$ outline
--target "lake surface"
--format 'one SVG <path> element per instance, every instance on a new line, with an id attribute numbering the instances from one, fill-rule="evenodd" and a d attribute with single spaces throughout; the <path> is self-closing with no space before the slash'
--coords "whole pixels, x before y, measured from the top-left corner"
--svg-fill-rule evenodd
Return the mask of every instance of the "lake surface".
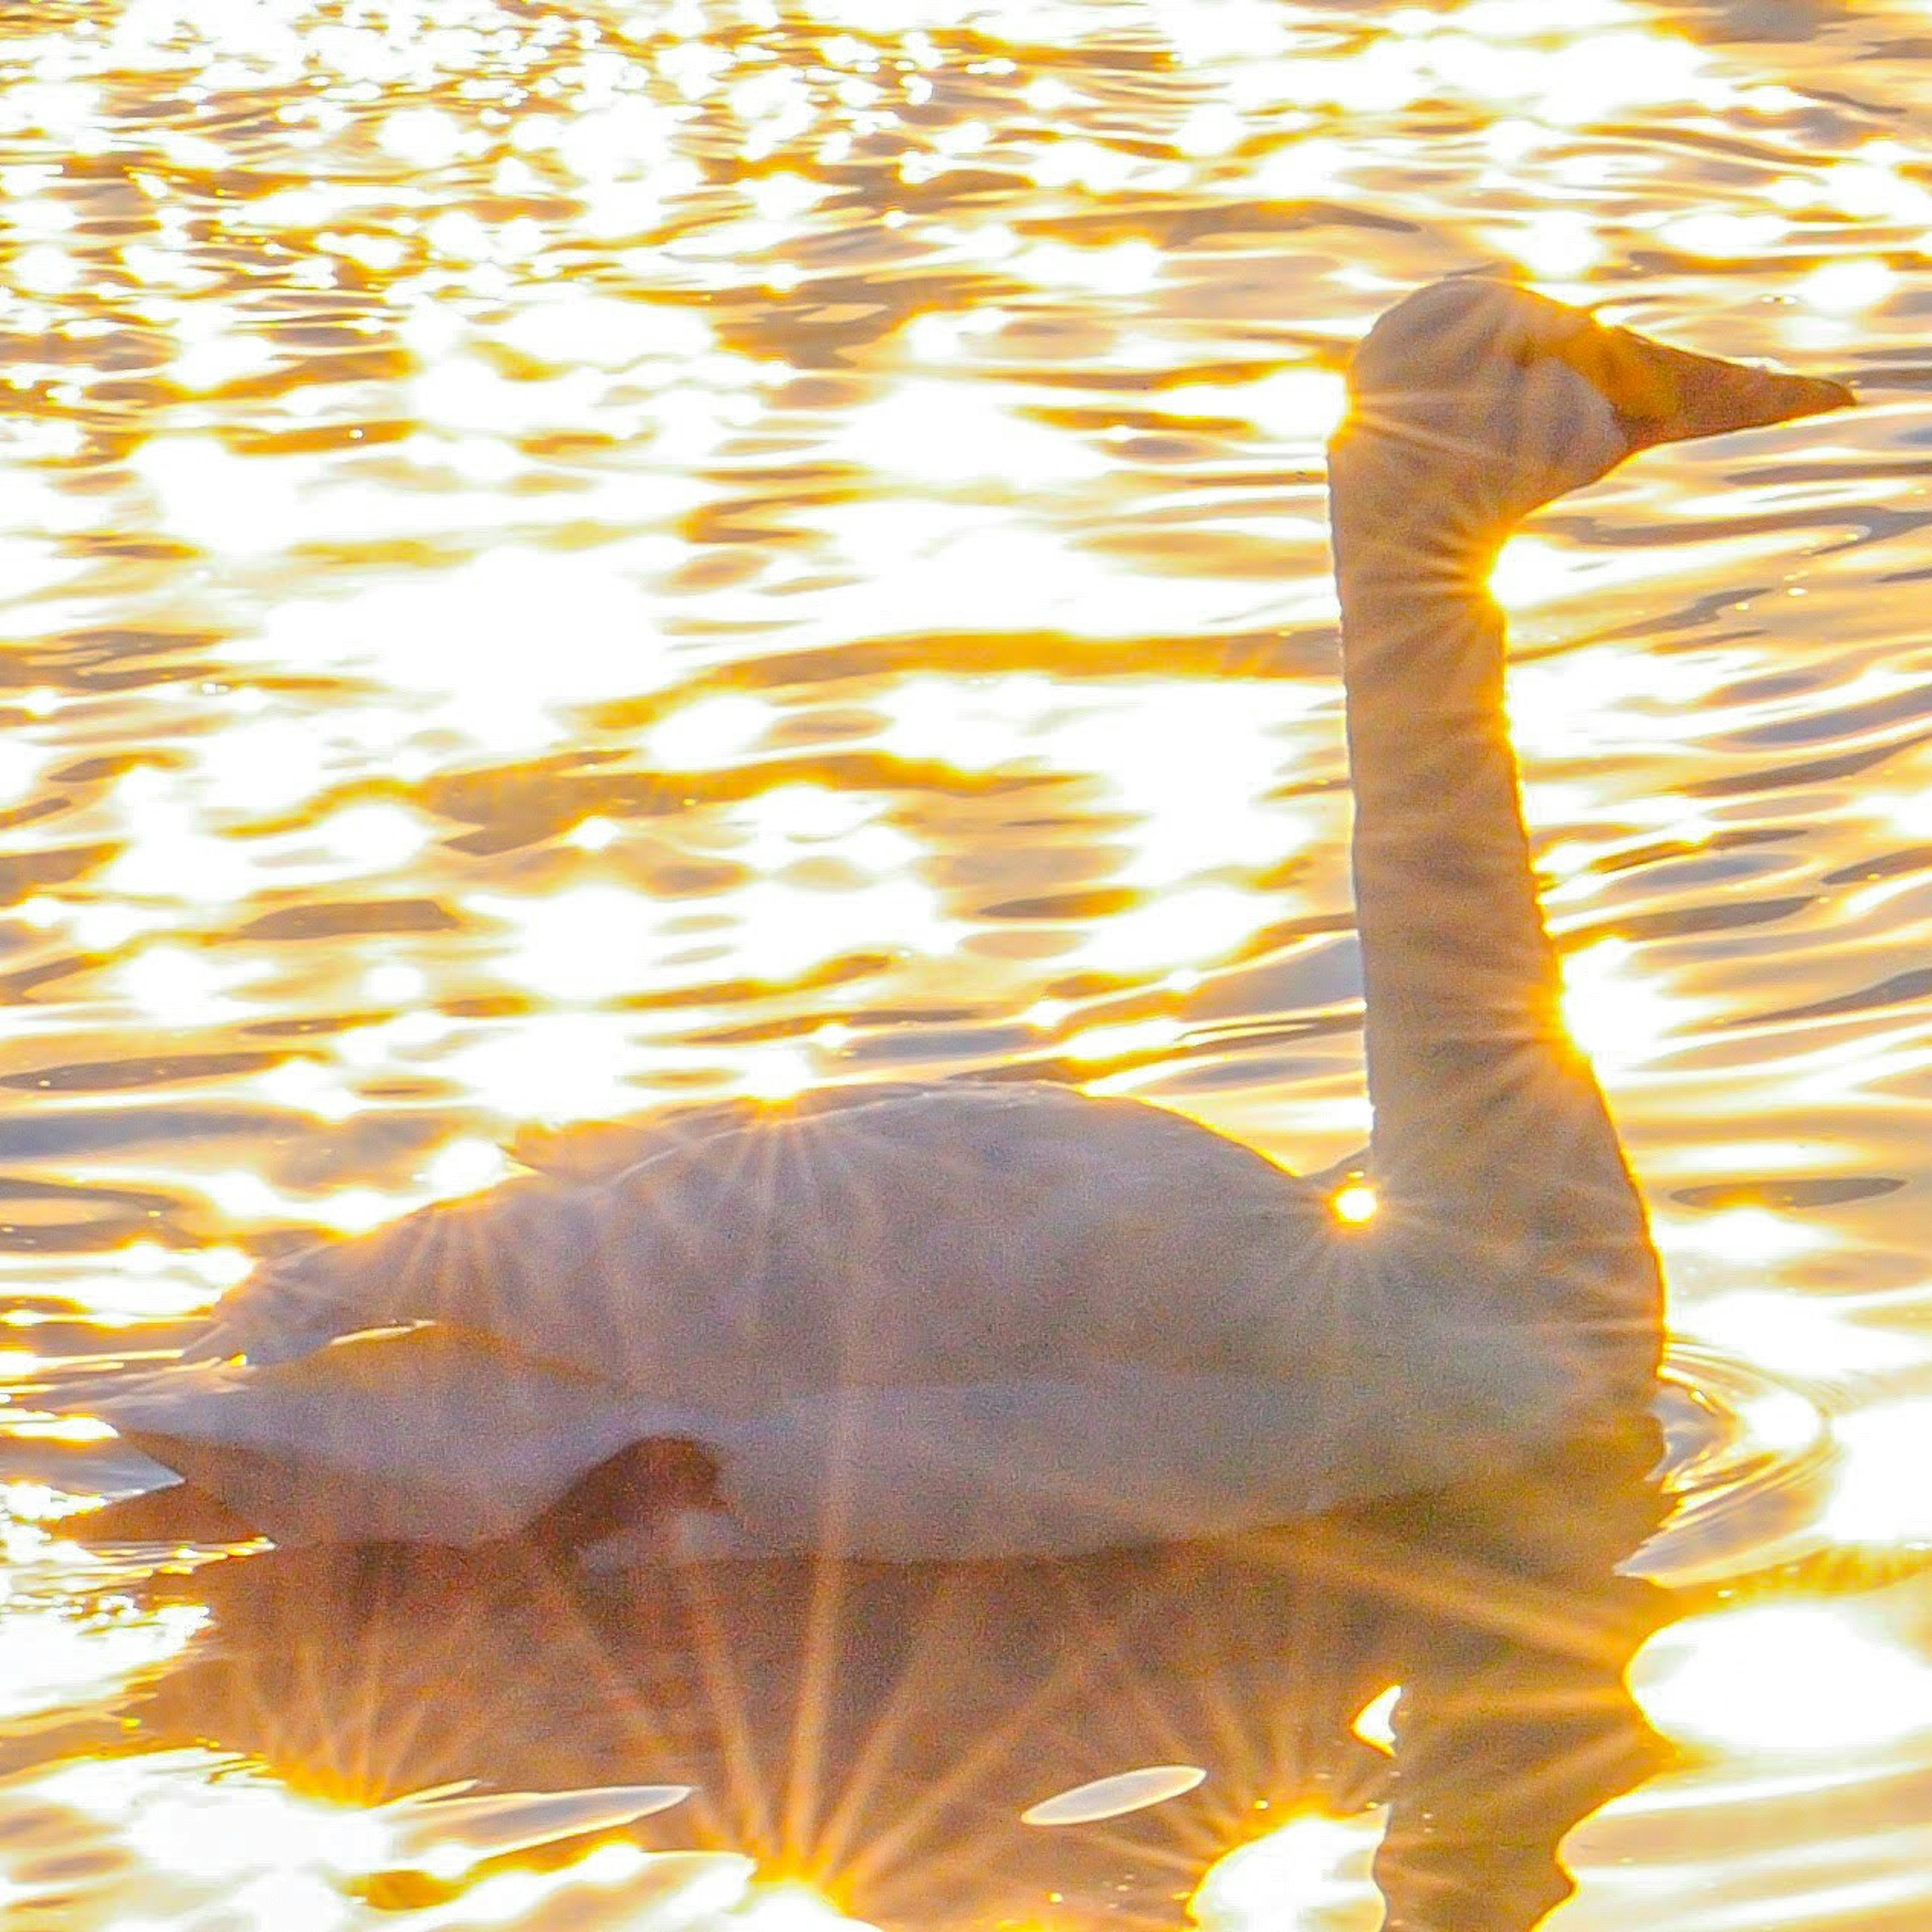
<path id="1" fill-rule="evenodd" d="M 1439 8 L 1282 0 L 671 0 L 631 8 L 510 1 L 40 4 L 0 17 L 0 1900 L 24 1932 L 829 1923 L 843 1870 L 997 1732 L 1016 1880 L 1040 1922 L 1178 1924 L 1195 1907 L 1215 1932 L 1884 1932 L 1932 1917 L 1932 5 L 1477 0 Z M 1026 1069 L 1181 1109 L 1301 1169 L 1341 1160 L 1366 1129 L 1322 455 L 1348 346 L 1400 294 L 1484 261 L 1690 347 L 1767 358 L 1858 384 L 1857 412 L 1646 456 L 1509 547 L 1496 589 L 1513 614 L 1511 710 L 1576 1032 L 1596 1058 L 1654 1216 L 1672 1292 L 1669 1519 L 1598 1466 L 1433 1524 L 1309 1532 L 1270 1581 L 1097 1573 L 1083 1602 L 1023 1591 L 951 1598 L 950 1710 L 920 1706 L 917 1749 L 863 1828 L 747 1746 L 732 1760 L 743 1803 L 391 1802 L 473 1779 L 470 1795 L 680 1784 L 641 1726 L 654 1653 L 636 1606 L 505 1579 L 86 1553 L 63 1521 L 143 1479 L 106 1430 L 56 1412 L 45 1387 L 77 1362 L 140 1364 L 256 1258 L 488 1184 L 530 1124 L 830 1082 Z M 994 1708 L 1073 1654 L 1100 1660 L 1036 1729 Z M 752 1594 L 706 1626 L 784 1658 L 784 1620 Z M 888 1652 L 920 1616 L 854 1586 L 853 1623 Z M 1058 1790 L 1161 1765 L 1140 1783 L 1018 1823 Z M 1526 1555 L 1498 1524 L 1561 1522 L 1571 1553 Z M 1443 1521 L 1495 1557 L 1466 1575 L 1432 1542 Z M 1204 1604 L 1252 1628 L 1164 1645 Z"/>

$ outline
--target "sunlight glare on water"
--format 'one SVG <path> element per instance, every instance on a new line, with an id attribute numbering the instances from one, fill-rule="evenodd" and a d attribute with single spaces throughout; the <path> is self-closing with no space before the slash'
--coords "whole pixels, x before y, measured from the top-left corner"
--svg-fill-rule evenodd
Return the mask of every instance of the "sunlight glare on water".
<path id="1" fill-rule="evenodd" d="M 70 1370 L 132 1376 L 264 1258 L 461 1198 L 520 1171 L 505 1146 L 532 1124 L 632 1115 L 665 1101 L 780 1101 L 825 1084 L 1018 1070 L 1166 1104 L 1323 1176 L 1331 1210 L 1368 1223 L 1366 1126 L 1323 456 L 1350 344 L 1395 297 L 1480 264 L 1688 346 L 1859 383 L 1864 407 L 1824 422 L 1658 452 L 1557 506 L 1498 557 L 1490 587 L 1509 616 L 1525 806 L 1565 983 L 1565 1017 L 1594 1060 L 1646 1191 L 1684 1345 L 1684 1415 L 1672 1412 L 1678 1515 L 1639 1573 L 1750 1580 L 1734 1601 L 1685 1592 L 1633 1649 L 1642 1716 L 1687 1759 L 1629 1796 L 1580 1800 L 1565 1932 L 1916 1924 L 1932 1905 L 1910 1792 L 1932 1766 L 1924 1108 L 1931 1075 L 1932 666 L 1912 612 L 1931 570 L 1924 448 L 1927 8 L 1904 0 L 149 0 L 14 8 L 0 22 L 0 1898 L 26 1932 L 495 1926 L 819 1931 L 840 1919 L 875 1792 L 759 1795 L 749 1756 L 709 1789 L 662 1762 L 638 1683 L 526 1592 L 495 1651 L 444 1606 L 400 1644 L 353 1627 L 385 1600 L 369 1577 L 307 1678 L 251 1646 L 249 1564 L 87 1554 L 60 1535 L 68 1514 L 153 1478 L 129 1446 L 42 1384 Z M 1379 1911 L 1370 1865 L 1415 1696 L 1359 1659 L 1332 1729 L 1366 1760 L 1309 1766 L 1292 1791 L 1210 1766 L 1194 1732 L 1124 1744 L 1039 1788 L 1106 1802 L 1033 1837 L 1105 1866 L 1101 1829 L 1172 1834 L 1147 1909 L 1214 1932 L 1365 1932 Z M 997 1724 L 921 1718 L 940 1753 L 895 1829 Z M 424 1850 L 470 1795 L 515 1799 L 488 1840 Z M 222 1708 L 196 1700 L 238 1658 L 265 1673 Z M 555 1683 L 497 1705 L 491 1656 Z M 1079 1924 L 1080 1900 L 1034 1888 L 1042 1932 Z"/>

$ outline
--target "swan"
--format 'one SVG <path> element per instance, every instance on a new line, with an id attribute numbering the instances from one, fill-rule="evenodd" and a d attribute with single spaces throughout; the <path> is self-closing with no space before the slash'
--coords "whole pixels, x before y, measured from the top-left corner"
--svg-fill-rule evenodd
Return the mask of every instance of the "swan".
<path id="1" fill-rule="evenodd" d="M 180 1364 L 89 1391 L 89 1408 L 183 1480 L 174 1498 L 283 1544 L 398 1540 L 469 1546 L 526 1535 L 590 1561 L 686 1562 L 805 1550 L 893 1561 L 1057 1556 L 1240 1532 L 1462 1478 L 1625 1415 L 1654 1399 L 1661 1335 L 1661 1281 L 1642 1207 L 1593 1073 L 1560 1024 L 1557 962 L 1541 920 L 1503 707 L 1504 622 L 1485 585 L 1499 544 L 1528 514 L 1654 444 L 1775 423 L 1852 402 L 1841 386 L 1668 347 L 1504 280 L 1478 274 L 1425 287 L 1384 314 L 1352 358 L 1349 414 L 1329 449 L 1373 1136 L 1366 1162 L 1381 1210 L 1358 1226 L 1332 1211 L 1329 1186 L 1159 1106 L 1004 1080 L 824 1090 L 794 1106 L 714 1108 L 570 1142 L 498 1188 L 263 1267 L 220 1301 Z"/>

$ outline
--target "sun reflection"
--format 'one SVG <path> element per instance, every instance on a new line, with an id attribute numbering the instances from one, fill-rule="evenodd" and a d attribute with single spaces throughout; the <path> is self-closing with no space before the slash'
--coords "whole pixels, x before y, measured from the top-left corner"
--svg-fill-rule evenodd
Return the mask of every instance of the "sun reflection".
<path id="1" fill-rule="evenodd" d="M 1795 1390 L 1774 1390 L 1743 1400 L 1738 1405 L 1738 1414 L 1750 1442 L 1756 1447 L 1785 1456 L 1794 1455 L 1813 1447 L 1824 1438 L 1828 1427 L 1824 1417 L 1815 1403 Z"/>
<path id="2" fill-rule="evenodd" d="M 1796 286 L 1797 298 L 1814 309 L 1831 316 L 1849 316 L 1871 308 L 1884 300 L 1898 284 L 1897 272 L 1880 260 L 1868 258 L 1833 262 L 1820 266 Z"/>
<path id="3" fill-rule="evenodd" d="M 1021 1822 L 1041 1828 L 1075 1826 L 1112 1819 L 1144 1810 L 1194 1790 L 1204 1781 L 1208 1773 L 1198 1766 L 1165 1765 L 1147 1767 L 1084 1783 L 1032 1804 L 1021 1814 Z"/>
<path id="4" fill-rule="evenodd" d="M 777 715 L 764 700 L 746 694 L 725 693 L 698 700 L 668 714 L 650 728 L 644 742 L 649 756 L 672 770 L 710 769 L 748 750 L 776 720 Z"/>
<path id="5" fill-rule="evenodd" d="M 223 1291 L 242 1279 L 254 1264 L 251 1258 L 240 1247 L 224 1244 L 194 1250 L 173 1250 L 152 1241 L 137 1240 L 98 1258 L 104 1267 L 63 1279 L 50 1292 L 58 1298 L 102 1321 L 162 1321 L 199 1312 L 211 1306 Z"/>
<path id="6" fill-rule="evenodd" d="M 1365 1706 L 1352 1720 L 1350 1727 L 1354 1736 L 1384 1755 L 1393 1756 L 1396 1744 L 1393 1715 L 1402 1694 L 1402 1685 L 1391 1685 Z"/>
<path id="7" fill-rule="evenodd" d="M 287 1234 L 367 1228 L 508 1172 L 494 1132 L 703 1094 L 784 1097 L 823 1078 L 979 1052 L 986 1013 L 1108 1090 L 1207 1085 L 1340 1153 L 1367 1124 L 1349 1036 L 1298 1039 L 1290 1090 L 1274 1046 L 1192 1018 L 1300 954 L 1276 936 L 1346 909 L 1346 827 L 1318 452 L 1343 399 L 1340 350 L 1395 287 L 1499 250 L 1540 277 L 1732 331 L 1738 354 L 1810 341 L 1901 371 L 1932 199 L 1887 58 L 1826 74 L 1814 46 L 1748 59 L 1646 0 L 1440 0 L 1396 8 L 736 0 L 569 10 L 455 0 L 229 8 L 60 6 L 14 47 L 0 297 L 11 344 L 0 566 L 16 598 L 13 737 L 0 741 L 22 1178 L 16 1330 L 59 1352 L 89 1322 L 154 1347 Z M 1667 463 L 1628 476 L 1605 514 L 1553 519 L 1498 560 L 1496 598 L 1592 640 L 1511 673 L 1552 906 L 1594 935 L 1566 964 L 1566 1013 L 1618 1093 L 1647 1180 L 1905 1173 L 1928 1054 L 1908 942 L 1932 815 L 1909 748 L 1923 671 L 1847 587 L 1916 568 L 1910 503 L 1874 522 L 1873 476 L 1910 466 L 1915 418 L 1901 404 L 1800 465 L 1739 454 L 1694 488 Z M 498 1869 L 470 1841 L 312 1808 L 245 1765 L 196 1753 L 46 1787 L 94 1818 L 138 1882 L 119 1932 L 192 1922 L 347 1932 L 373 1912 L 339 1881 L 409 1857 L 466 1890 L 397 1918 L 414 1931 L 571 1922 L 830 1929 L 832 1908 L 722 1862 L 667 1902 L 649 1853 L 611 1842 L 554 1871 Z M 1835 1452 L 1823 1533 L 1862 1546 L 1932 1539 L 1917 1385 L 1932 1350 L 1881 1293 L 1899 1224 L 1798 1189 L 1706 1213 L 1658 1195 L 1686 1334 L 1810 1386 L 1739 1399 L 1753 1453 Z M 1822 1606 L 1696 1632 L 1659 1704 L 1723 1748 L 1863 1754 L 1928 1730 L 1926 1670 L 1876 1620 Z M 1304 1819 L 1228 1859 L 1200 1893 L 1210 1932 L 1368 1924 L 1372 1820 Z M 126 1609 L 51 1617 L 12 1574 L 0 1690 L 41 1712 L 112 1694 L 187 1639 Z M 1789 923 L 1607 940 L 1790 876 L 1812 903 Z M 88 1426 L 16 1406 L 0 1427 L 26 1465 L 105 1468 Z M 75 1499 L 11 1482 L 4 1547 L 22 1574 L 64 1546 L 26 1535 Z M 148 1241 L 61 1223 L 95 1185 L 155 1196 Z M 1870 986 L 1888 1004 L 1726 1034 L 1726 1022 Z M 1840 871 L 1874 832 L 1885 864 L 1866 884 Z M 1331 1194 L 1338 1222 L 1374 1214 L 1359 1179 Z M 1353 1729 L 1386 1749 L 1391 1690 Z"/>
<path id="8" fill-rule="evenodd" d="M 452 1045 L 438 1057 L 439 1070 L 506 1121 L 584 1120 L 634 1112 L 646 1096 L 639 1082 L 651 1060 L 634 1038 L 631 1028 L 615 1018 L 580 1010 L 524 1015 L 512 1027 L 479 1031 Z"/>
<path id="9" fill-rule="evenodd" d="M 420 1000 L 428 991 L 428 976 L 421 968 L 394 962 L 371 966 L 362 976 L 362 991 L 367 998 L 381 1005 L 404 1005 Z"/>
<path id="10" fill-rule="evenodd" d="M 1932 1406 L 1922 1398 L 1875 1402 L 1838 1419 L 1833 1431 L 1840 1457 L 1833 1472 L 1833 1490 L 1820 1524 L 1825 1533 L 1846 1544 L 1880 1547 L 1932 1543 L 1932 1486 L 1925 1480 L 1925 1471 L 1932 1466 Z"/>
<path id="11" fill-rule="evenodd" d="M 1382 1831 L 1380 1812 L 1346 1820 L 1311 1815 L 1300 1817 L 1226 1856 L 1209 1872 L 1190 1902 L 1190 1910 L 1204 1932 L 1360 1932 L 1375 1922 L 1377 1901 L 1368 1868 Z"/>
<path id="12" fill-rule="evenodd" d="M 1126 974 L 1148 974 L 1181 963 L 1208 965 L 1238 950 L 1266 920 L 1266 908 L 1253 894 L 1235 886 L 1204 884 L 1184 886 L 1157 895 L 1096 925 L 1074 956 L 1082 963 L 1105 971 Z"/>
<path id="13" fill-rule="evenodd" d="M 285 1061 L 257 1075 L 254 1082 L 256 1092 L 278 1106 L 304 1112 L 322 1120 L 345 1120 L 361 1110 L 364 1103 L 354 1090 L 333 1072 L 310 1060 L 296 1058 Z"/>
<path id="14" fill-rule="evenodd" d="M 506 1150 L 496 1143 L 466 1136 L 447 1142 L 430 1158 L 422 1169 L 422 1184 L 432 1198 L 446 1199 L 466 1196 L 491 1186 L 511 1173 L 513 1164 Z"/>
<path id="15" fill-rule="evenodd" d="M 110 977 L 128 1000 L 147 1018 L 166 1024 L 184 1026 L 203 1024 L 240 1016 L 248 1011 L 245 1003 L 232 997 L 236 990 L 264 975 L 268 963 L 258 959 L 216 958 L 179 944 L 152 944 L 128 956 L 112 969 Z"/>
<path id="16" fill-rule="evenodd" d="M 540 902 L 530 902 L 491 893 L 477 893 L 470 902 L 474 910 L 503 924 L 516 936 L 500 956 L 502 968 L 520 984 L 556 1000 L 598 1000 L 636 990 L 646 982 L 652 963 L 664 950 L 663 908 L 630 891 L 611 884 L 588 884 L 567 889 Z"/>
<path id="17" fill-rule="evenodd" d="M 1932 1666 L 1844 1603 L 1784 1603 L 1757 1605 L 1683 1619 L 1652 1638 L 1630 1666 L 1630 1686 L 1652 1723 L 1672 1738 L 1738 1754 L 1805 1754 L 1878 1750 L 1932 1730 Z"/>
<path id="18" fill-rule="evenodd" d="M 1825 1301 L 1774 1288 L 1739 1288 L 1685 1304 L 1673 1313 L 1680 1329 L 1744 1360 L 1797 1379 L 1865 1376 L 1924 1363 L 1932 1352 L 1913 1337 L 1863 1323 Z M 1660 1241 L 1672 1253 L 1688 1245 L 1686 1235 L 1706 1234 L 1706 1250 L 1730 1261 L 1763 1262 L 1765 1252 L 1753 1252 L 1753 1237 L 1781 1229 L 1781 1225 L 1762 1210 L 1739 1208 L 1711 1218 L 1718 1228 L 1674 1226 L 1660 1229 Z M 1735 1225 L 1740 1216 L 1750 1218 L 1742 1237 Z M 1815 1237 L 1803 1245 L 1822 1246 L 1822 1237 Z"/>
<path id="19" fill-rule="evenodd" d="M 1353 1182 L 1340 1190 L 1330 1198 L 1330 1209 L 1337 1220 L 1348 1225 L 1364 1225 L 1373 1218 L 1379 1207 L 1378 1198 L 1373 1188 L 1362 1182 Z"/>
<path id="20" fill-rule="evenodd" d="M 1732 211 L 1712 210 L 1673 217 L 1660 224 L 1657 231 L 1661 239 L 1695 254 L 1726 260 L 1749 260 L 1758 257 L 1784 238 L 1792 226 L 1787 218 L 1772 212 L 1742 213 Z"/>
<path id="21" fill-rule="evenodd" d="M 463 1886 L 482 1862 L 628 1823 L 678 1803 L 690 1794 L 684 1786 L 620 1787 L 534 1793 L 508 1791 L 474 1798 L 428 1794 L 368 1808 L 328 1802 L 294 1792 L 238 1761 L 195 1749 L 70 1761 L 14 1788 L 25 1796 L 80 1813 L 142 1864 L 150 1887 L 194 1922 L 325 1927 L 362 1925 L 368 1916 L 352 1896 L 357 1882 L 385 1873 L 420 1872 L 458 1886 L 454 1897 L 410 1912 L 410 1924 L 425 1928 L 517 1922 L 579 1887 L 610 1893 L 594 1922 L 625 1923 L 623 1892 L 634 1882 L 679 1924 L 742 1903 L 748 1892 L 749 1861 L 728 1857 L 694 1862 L 672 1898 L 651 1883 L 656 1861 L 633 1844 L 608 1841 L 551 1870 L 496 1869 Z"/>
<path id="22" fill-rule="evenodd" d="M 109 1606 L 90 1613 L 4 1604 L 6 1642 L 0 1667 L 0 1718 L 17 1718 L 104 1696 L 133 1676 L 178 1655 L 207 1621 L 207 1613 L 196 1606 L 173 1605 L 144 1612 L 126 1606 Z"/>
<path id="23" fill-rule="evenodd" d="M 1688 1015 L 1695 1010 L 1691 1003 L 1635 974 L 1636 949 L 1628 940 L 1612 938 L 1562 956 L 1563 1011 L 1567 1030 L 1600 1069 L 1612 1072 L 1641 1065 L 1655 1056 Z"/>
<path id="24" fill-rule="evenodd" d="M 1080 1030 L 1061 1042 L 1060 1050 L 1067 1058 L 1080 1060 L 1102 1061 L 1170 1049 L 1185 1038 L 1186 1030 L 1184 1024 L 1173 1019 L 1158 1018 L 1096 1025 Z"/>
<path id="25" fill-rule="evenodd" d="M 92 1444 L 111 1439 L 116 1433 L 110 1426 L 92 1418 L 82 1417 L 54 1417 L 9 1412 L 5 1418 L 0 1418 L 0 1433 L 20 1441 L 46 1441 L 75 1444 Z"/>
<path id="26" fill-rule="evenodd" d="M 1575 210 L 1547 208 L 1526 215 L 1514 227 L 1491 230 L 1489 238 L 1516 259 L 1535 276 L 1561 284 L 1582 277 L 1604 259 L 1608 250 L 1598 226 L 1588 214 Z"/>
<path id="27" fill-rule="evenodd" d="M 385 872 L 398 868 L 421 851 L 430 835 L 430 826 L 417 814 L 398 806 L 371 803 L 349 807 L 331 814 L 314 829 L 311 836 L 338 860 L 360 873 Z"/>
<path id="28" fill-rule="evenodd" d="M 997 387 L 979 382 L 910 378 L 896 386 L 889 400 L 851 412 L 838 437 L 838 451 L 884 477 L 902 476 L 940 485 L 994 479 L 1019 489 L 1078 482 L 1104 472 L 1107 460 L 1066 432 L 1045 427 L 1015 412 Z M 1036 249 L 1032 273 L 1042 283 L 1071 282 L 1090 273 L 1095 251 L 1056 248 L 1043 254 Z M 1131 257 L 1133 275 L 1145 274 L 1148 257 L 1137 253 Z"/>
<path id="29" fill-rule="evenodd" d="M 599 815 L 592 815 L 579 822 L 565 835 L 567 842 L 581 850 L 594 853 L 607 850 L 622 836 L 621 827 L 615 822 Z"/>
<path id="30" fill-rule="evenodd" d="M 742 1927 L 745 1932 L 862 1932 L 858 1923 L 842 1915 L 830 1902 L 808 1887 L 795 1880 L 756 1887 L 731 1917 L 734 1932 Z"/>

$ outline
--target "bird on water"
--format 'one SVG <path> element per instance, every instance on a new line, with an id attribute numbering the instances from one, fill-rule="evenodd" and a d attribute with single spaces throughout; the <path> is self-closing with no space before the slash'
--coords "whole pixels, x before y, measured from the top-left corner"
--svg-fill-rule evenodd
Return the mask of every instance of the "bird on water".
<path id="1" fill-rule="evenodd" d="M 182 1364 L 84 1390 L 84 1404 L 183 1481 L 99 1513 L 94 1534 L 259 1533 L 284 1543 L 398 1540 L 466 1545 L 526 1535 L 598 1561 L 687 1561 L 805 1551 L 899 1561 L 1057 1556 L 1240 1532 L 1466 1477 L 1626 1415 L 1652 1398 L 1662 1334 L 1660 1276 L 1642 1205 L 1593 1072 L 1561 1024 L 1558 964 L 1540 916 L 1503 701 L 1504 625 L 1486 583 L 1499 546 L 1526 516 L 1652 445 L 1768 425 L 1851 403 L 1841 386 L 1670 348 L 1499 279 L 1472 275 L 1423 289 L 1384 314 L 1353 358 L 1349 413 L 1329 450 L 1373 1136 L 1366 1163 L 1379 1211 L 1355 1226 L 1333 1212 L 1328 1187 L 1159 1106 L 1009 1081 L 827 1088 L 786 1109 L 747 1106 L 666 1115 L 586 1142 L 593 1150 L 352 1239 L 266 1264 L 222 1300 Z"/>

